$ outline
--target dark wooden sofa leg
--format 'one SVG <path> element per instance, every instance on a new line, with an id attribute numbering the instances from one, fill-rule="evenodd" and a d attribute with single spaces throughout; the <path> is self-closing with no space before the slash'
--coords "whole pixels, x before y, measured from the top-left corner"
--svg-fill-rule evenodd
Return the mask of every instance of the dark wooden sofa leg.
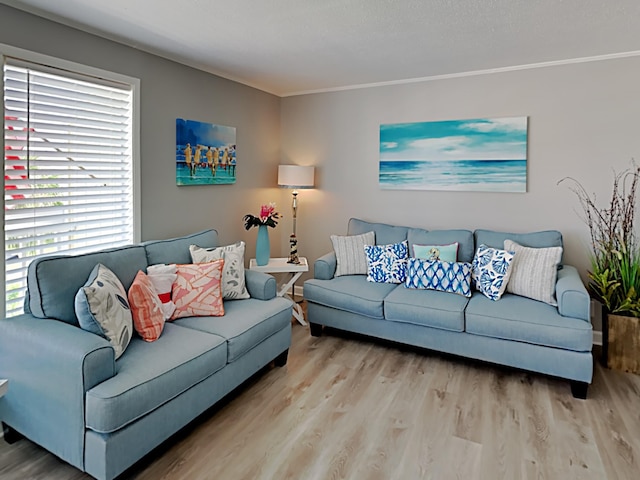
<path id="1" fill-rule="evenodd" d="M 571 388 L 572 394 L 574 398 L 582 399 L 586 399 L 588 390 L 589 384 L 585 382 L 571 381 Z"/>
<path id="2" fill-rule="evenodd" d="M 280 367 L 282 367 L 286 365 L 288 358 L 288 354 L 289 350 L 287 349 L 275 358 L 274 361 L 275 366 Z"/>
<path id="3" fill-rule="evenodd" d="M 19 440 L 23 438 L 23 436 L 15 430 L 9 426 L 2 422 L 2 429 L 4 437 L 5 442 L 9 444 L 13 444 Z"/>
<path id="4" fill-rule="evenodd" d="M 318 337 L 320 337 L 322 333 L 322 326 L 321 324 L 309 323 L 310 331 L 311 336 Z"/>

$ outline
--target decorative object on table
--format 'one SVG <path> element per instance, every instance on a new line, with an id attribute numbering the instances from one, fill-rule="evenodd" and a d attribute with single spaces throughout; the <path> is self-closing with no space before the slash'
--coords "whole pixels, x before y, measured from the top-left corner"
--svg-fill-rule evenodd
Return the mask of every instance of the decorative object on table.
<path id="1" fill-rule="evenodd" d="M 269 262 L 270 252 L 270 245 L 267 227 L 275 228 L 280 215 L 275 209 L 277 205 L 272 202 L 261 206 L 260 215 L 256 216 L 248 214 L 243 217 L 245 224 L 245 229 L 248 230 L 253 227 L 258 227 L 258 233 L 256 243 L 256 261 L 259 266 L 264 266 Z"/>
<path id="2" fill-rule="evenodd" d="M 571 189 L 578 197 L 591 238 L 591 269 L 588 273 L 589 280 L 588 289 L 591 295 L 602 304 L 603 336 L 603 360 L 606 366 L 617 369 L 640 374 L 640 253 L 634 232 L 634 219 L 636 208 L 636 195 L 640 171 L 640 167 L 634 165 L 620 173 L 614 172 L 611 201 L 602 209 L 597 205 L 595 195 L 590 195 L 576 179 L 568 177 L 557 182 L 571 181 Z"/>
<path id="3" fill-rule="evenodd" d="M 470 191 L 511 192 L 526 192 L 527 168 L 527 117 L 458 120 L 380 125 L 380 141 L 379 184 L 382 189 Z"/>
<path id="4" fill-rule="evenodd" d="M 314 167 L 310 166 L 286 165 L 279 165 L 278 170 L 278 185 L 282 188 L 286 188 L 293 189 L 292 196 L 293 226 L 293 232 L 290 237 L 290 246 L 289 263 L 299 264 L 298 249 L 298 243 L 296 234 L 297 214 L 297 197 L 299 189 L 309 189 L 314 187 Z"/>
<path id="5" fill-rule="evenodd" d="M 176 184 L 180 186 L 232 184 L 236 184 L 236 128 L 232 127 L 212 124 L 191 120 L 178 119 L 176 121 Z"/>

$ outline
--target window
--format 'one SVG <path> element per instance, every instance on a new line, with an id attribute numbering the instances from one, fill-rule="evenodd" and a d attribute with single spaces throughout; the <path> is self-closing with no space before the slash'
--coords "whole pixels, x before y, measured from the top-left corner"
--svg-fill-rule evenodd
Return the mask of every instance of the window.
<path id="1" fill-rule="evenodd" d="M 135 223 L 133 124 L 134 110 L 133 85 L 28 62 L 5 56 L 3 78 L 4 129 L 4 173 L 5 177 L 4 220 L 5 254 L 4 258 L 5 316 L 11 316 L 22 313 L 26 288 L 27 266 L 37 256 L 57 253 L 74 254 L 132 243 L 137 239 Z"/>

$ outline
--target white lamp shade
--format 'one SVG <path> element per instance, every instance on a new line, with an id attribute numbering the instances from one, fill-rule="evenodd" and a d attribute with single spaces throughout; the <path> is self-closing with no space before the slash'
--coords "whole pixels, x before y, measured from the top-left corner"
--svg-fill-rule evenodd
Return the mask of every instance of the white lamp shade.
<path id="1" fill-rule="evenodd" d="M 304 189 L 314 188 L 314 166 L 283 165 L 279 165 L 278 170 L 278 185 L 283 188 Z"/>

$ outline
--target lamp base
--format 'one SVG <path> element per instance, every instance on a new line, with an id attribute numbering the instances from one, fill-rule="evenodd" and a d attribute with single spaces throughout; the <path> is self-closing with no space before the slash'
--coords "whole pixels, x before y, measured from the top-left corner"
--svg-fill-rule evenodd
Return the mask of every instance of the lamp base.
<path id="1" fill-rule="evenodd" d="M 290 245 L 290 251 L 289 258 L 287 263 L 294 264 L 298 264 L 300 263 L 297 251 L 297 238 L 295 234 L 292 234 L 289 241 Z"/>

